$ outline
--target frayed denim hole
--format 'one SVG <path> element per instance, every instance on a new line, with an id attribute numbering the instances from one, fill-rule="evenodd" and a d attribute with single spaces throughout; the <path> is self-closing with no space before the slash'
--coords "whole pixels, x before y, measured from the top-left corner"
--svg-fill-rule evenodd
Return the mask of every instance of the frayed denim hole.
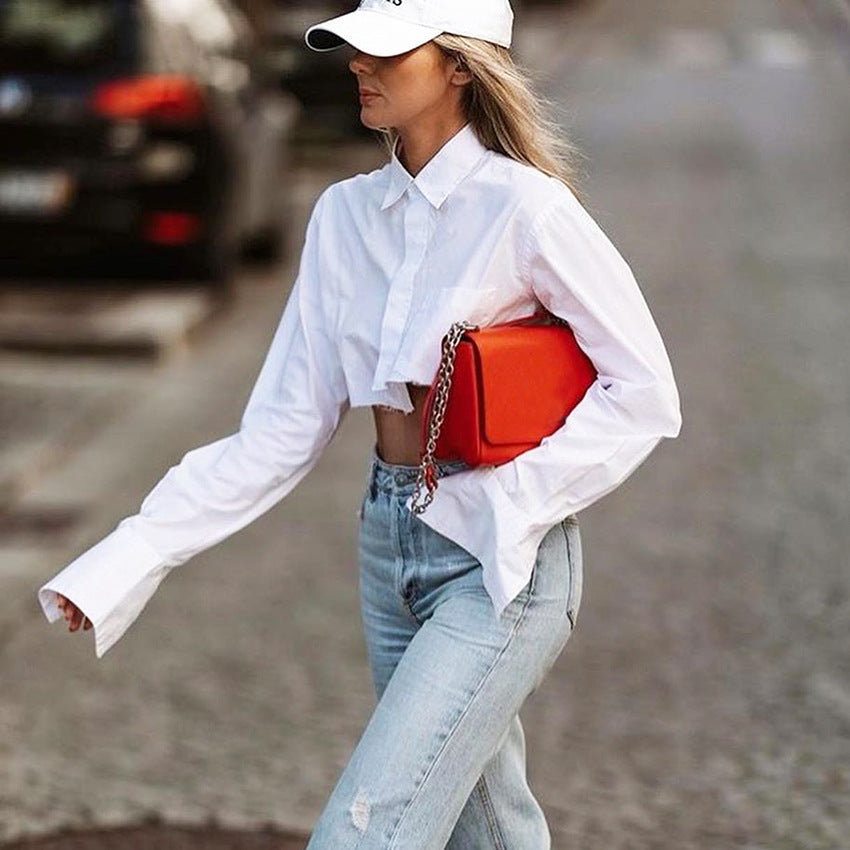
<path id="1" fill-rule="evenodd" d="M 364 788 L 360 788 L 349 810 L 353 824 L 360 833 L 365 833 L 369 823 L 371 808 L 368 796 Z"/>

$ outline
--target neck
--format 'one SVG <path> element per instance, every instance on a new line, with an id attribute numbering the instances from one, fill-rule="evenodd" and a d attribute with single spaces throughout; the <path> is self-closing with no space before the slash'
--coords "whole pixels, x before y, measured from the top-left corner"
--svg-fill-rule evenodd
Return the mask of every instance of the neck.
<path id="1" fill-rule="evenodd" d="M 455 114 L 440 121 L 430 120 L 414 127 L 404 128 L 397 128 L 400 141 L 397 151 L 397 156 L 407 171 L 414 177 L 446 142 L 454 136 L 467 122 L 466 118 Z"/>

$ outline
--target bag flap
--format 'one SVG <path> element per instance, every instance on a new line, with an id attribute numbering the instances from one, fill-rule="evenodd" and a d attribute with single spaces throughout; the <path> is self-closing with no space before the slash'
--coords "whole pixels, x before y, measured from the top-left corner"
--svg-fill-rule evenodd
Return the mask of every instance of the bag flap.
<path id="1" fill-rule="evenodd" d="M 493 326 L 465 335 L 473 343 L 481 376 L 483 429 L 486 439 L 493 444 L 537 443 L 542 434 L 551 434 L 562 425 L 567 415 L 581 400 L 597 374 L 591 361 L 578 345 L 569 326 L 537 325 L 530 327 Z"/>

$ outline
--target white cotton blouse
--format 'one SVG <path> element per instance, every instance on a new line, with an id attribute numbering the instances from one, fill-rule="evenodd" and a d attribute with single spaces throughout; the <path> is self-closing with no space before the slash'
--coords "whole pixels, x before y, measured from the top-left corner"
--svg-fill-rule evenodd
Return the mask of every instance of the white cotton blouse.
<path id="1" fill-rule="evenodd" d="M 243 528 L 290 493 L 315 465 L 349 408 L 382 404 L 408 412 L 413 409 L 406 383 L 431 384 L 438 368 L 442 338 L 453 321 L 465 319 L 485 327 L 531 314 L 541 305 L 566 320 L 598 372 L 597 379 L 557 431 L 507 464 L 466 469 L 443 479 L 421 520 L 472 553 L 482 564 L 483 582 L 498 617 L 529 579 L 540 541 L 555 523 L 597 501 L 624 481 L 662 439 L 676 437 L 681 428 L 680 400 L 664 344 L 630 267 L 568 187 L 557 179 L 482 146 L 469 123 L 441 147 L 414 179 L 394 154 L 385 166 L 329 185 L 311 211 L 296 279 L 236 432 L 186 453 L 145 497 L 138 512 L 121 520 L 113 531 L 66 566 L 37 592 L 47 619 L 60 619 L 55 593 L 66 595 L 92 621 L 98 658 L 125 632 L 170 570 Z"/>

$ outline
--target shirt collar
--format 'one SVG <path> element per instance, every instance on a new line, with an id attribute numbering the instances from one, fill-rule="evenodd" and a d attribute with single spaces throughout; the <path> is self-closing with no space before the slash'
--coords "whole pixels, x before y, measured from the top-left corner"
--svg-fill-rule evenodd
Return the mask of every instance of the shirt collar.
<path id="1" fill-rule="evenodd" d="M 389 179 L 381 209 L 385 209 L 397 201 L 413 182 L 426 198 L 437 209 L 452 191 L 469 173 L 487 149 L 479 140 L 471 123 L 467 123 L 437 151 L 415 177 L 411 176 L 397 157 L 397 151 L 400 139 L 396 139 L 389 165 Z"/>

